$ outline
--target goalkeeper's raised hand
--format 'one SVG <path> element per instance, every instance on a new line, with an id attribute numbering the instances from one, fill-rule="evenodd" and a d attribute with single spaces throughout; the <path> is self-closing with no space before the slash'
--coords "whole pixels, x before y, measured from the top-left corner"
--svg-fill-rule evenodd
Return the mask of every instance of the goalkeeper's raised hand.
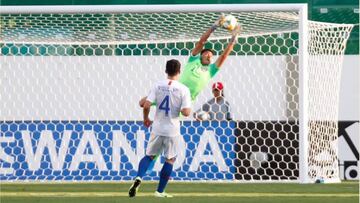
<path id="1" fill-rule="evenodd" d="M 216 28 L 222 26 L 223 23 L 225 18 L 225 14 L 224 16 L 223 14 L 219 16 L 219 17 L 207 31 L 202 35 L 200 39 L 196 44 L 195 48 L 191 51 L 192 56 L 196 56 L 196 55 L 200 54 L 206 42 L 209 37 L 213 32 Z"/>
<path id="2" fill-rule="evenodd" d="M 216 21 L 215 21 L 211 27 L 212 31 L 213 31 L 217 28 L 222 26 L 225 18 L 225 15 L 223 14 L 222 13 Z"/>
<path id="3" fill-rule="evenodd" d="M 238 36 L 240 34 L 241 30 L 241 26 L 238 22 L 236 26 L 234 29 L 234 30 L 231 31 L 231 35 L 234 37 Z"/>

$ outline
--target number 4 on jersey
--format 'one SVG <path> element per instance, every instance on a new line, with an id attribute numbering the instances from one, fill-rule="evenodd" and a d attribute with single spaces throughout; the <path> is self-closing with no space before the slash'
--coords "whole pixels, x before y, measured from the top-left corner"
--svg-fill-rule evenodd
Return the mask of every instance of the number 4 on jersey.
<path id="1" fill-rule="evenodd" d="M 160 110 L 164 110 L 165 111 L 165 115 L 168 116 L 169 110 L 170 112 L 169 103 L 169 95 L 167 95 L 160 104 L 159 107 Z"/>

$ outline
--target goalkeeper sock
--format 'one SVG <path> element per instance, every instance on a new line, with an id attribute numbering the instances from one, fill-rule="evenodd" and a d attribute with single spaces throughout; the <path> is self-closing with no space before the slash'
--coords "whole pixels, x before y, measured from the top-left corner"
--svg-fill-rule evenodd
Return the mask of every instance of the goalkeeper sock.
<path id="1" fill-rule="evenodd" d="M 173 165 L 167 162 L 165 162 L 160 173 L 160 179 L 157 191 L 160 193 L 164 192 L 165 186 L 166 188 L 167 183 L 170 178 L 172 172 L 173 166 Z"/>
<path id="2" fill-rule="evenodd" d="M 139 164 L 139 166 L 137 176 L 141 178 L 143 177 L 150 164 L 152 161 L 151 157 L 150 156 L 146 156 L 142 158 Z"/>

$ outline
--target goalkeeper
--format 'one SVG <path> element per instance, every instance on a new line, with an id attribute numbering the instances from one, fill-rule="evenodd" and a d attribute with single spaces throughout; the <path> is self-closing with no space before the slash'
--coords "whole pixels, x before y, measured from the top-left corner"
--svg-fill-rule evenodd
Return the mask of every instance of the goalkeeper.
<path id="1" fill-rule="evenodd" d="M 227 46 L 221 55 L 216 59 L 215 63 L 211 63 L 212 59 L 214 55 L 214 51 L 210 49 L 203 49 L 204 46 L 207 40 L 214 31 L 219 27 L 221 27 L 224 20 L 224 16 L 222 14 L 209 29 L 202 35 L 200 39 L 196 44 L 195 48 L 193 49 L 186 65 L 183 72 L 180 77 L 180 82 L 189 88 L 191 96 L 192 101 L 194 101 L 199 93 L 204 89 L 209 82 L 216 74 L 220 69 L 224 62 L 227 57 L 233 49 L 234 44 L 236 43 L 237 37 L 240 32 L 240 27 L 239 23 L 231 33 L 232 36 Z M 146 96 L 139 101 L 140 108 L 141 106 L 142 108 L 146 100 Z"/>

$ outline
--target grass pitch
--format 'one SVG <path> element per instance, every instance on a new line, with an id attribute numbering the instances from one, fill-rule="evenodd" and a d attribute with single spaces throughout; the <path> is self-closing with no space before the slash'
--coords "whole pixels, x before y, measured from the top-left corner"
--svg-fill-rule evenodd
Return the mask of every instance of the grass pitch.
<path id="1" fill-rule="evenodd" d="M 114 202 L 118 203 L 127 202 L 135 203 L 140 202 L 158 202 L 191 203 L 203 202 L 208 203 L 236 202 L 247 203 L 280 203 L 285 202 L 318 203 L 359 203 L 359 182 L 345 182 L 338 184 L 289 184 L 285 183 L 281 184 L 267 183 L 262 184 L 244 183 L 186 183 L 170 182 L 167 188 L 167 192 L 173 194 L 175 198 L 164 199 L 154 198 L 153 194 L 157 187 L 157 183 L 151 183 L 143 182 L 139 190 L 137 197 L 129 199 L 127 191 L 132 183 L 52 183 L 48 184 L 36 183 L 25 183 L 21 184 L 9 183 L 4 183 L 0 184 L 0 203 L 15 202 L 39 203 L 37 202 L 86 203 L 96 202 L 107 203 Z"/>

